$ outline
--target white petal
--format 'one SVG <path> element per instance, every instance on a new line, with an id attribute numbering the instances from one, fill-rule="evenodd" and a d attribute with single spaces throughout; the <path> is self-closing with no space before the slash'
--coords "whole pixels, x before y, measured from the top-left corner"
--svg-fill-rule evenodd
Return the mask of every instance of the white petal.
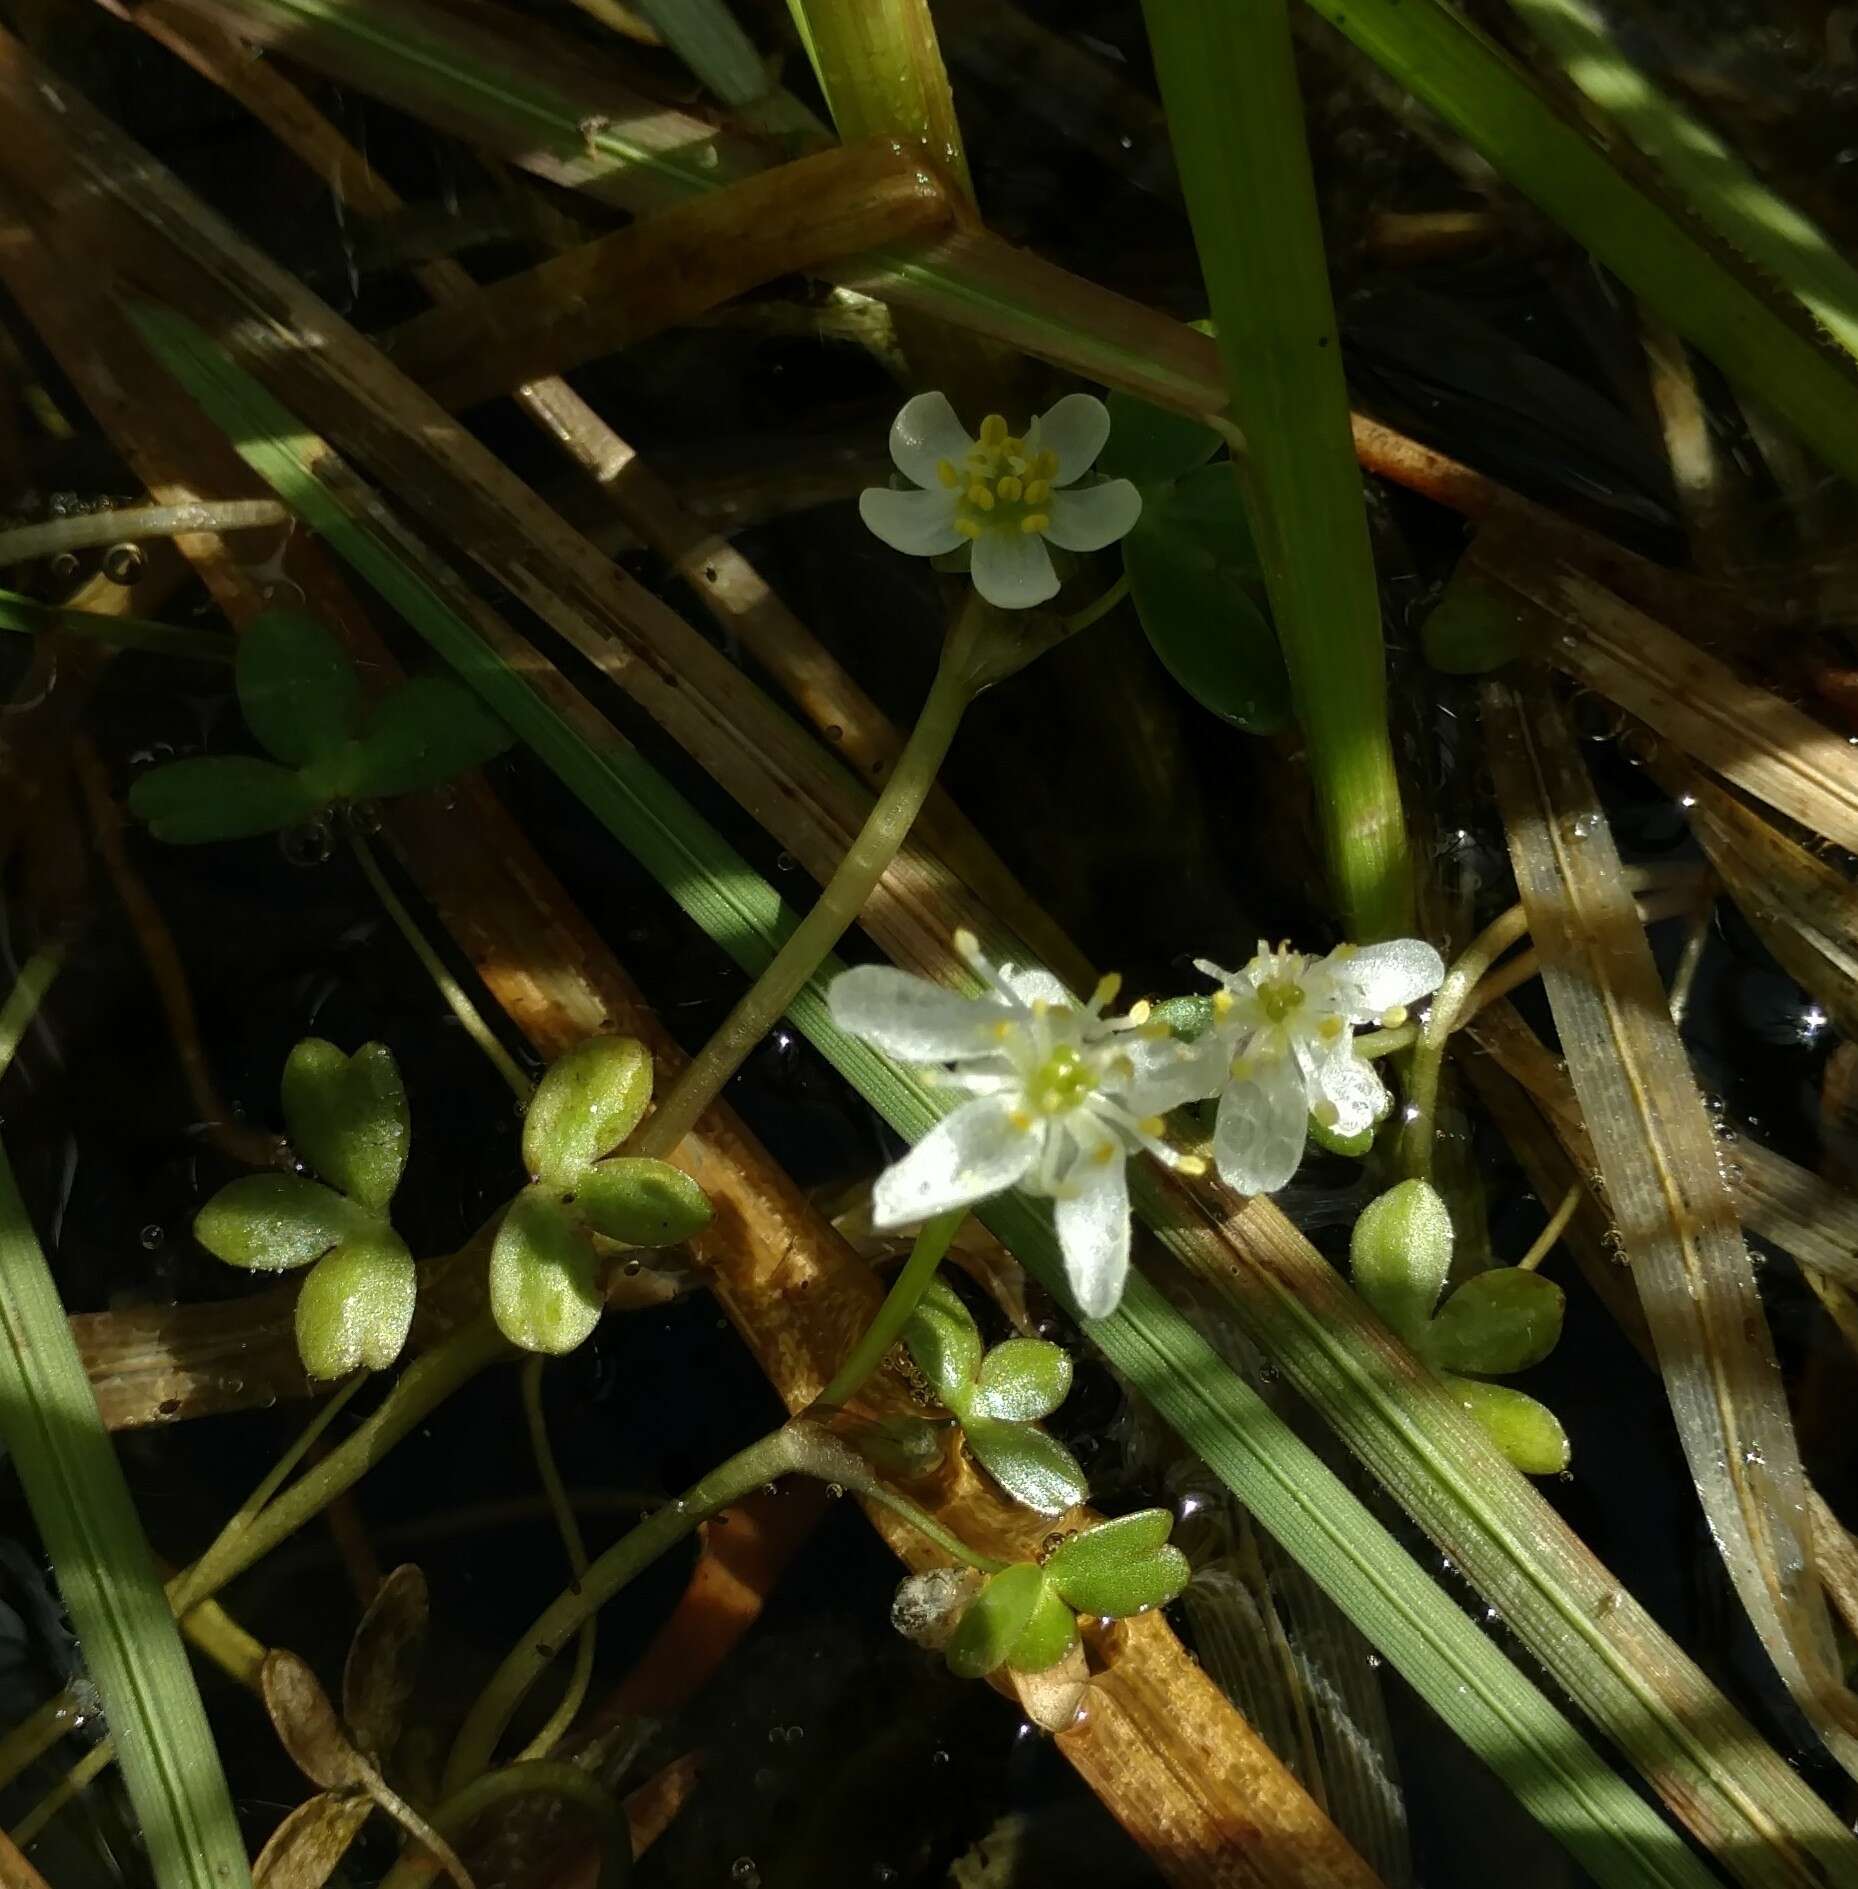
<path id="1" fill-rule="evenodd" d="M 1042 538 L 1008 528 L 984 531 L 974 542 L 971 570 L 976 589 L 986 601 L 1002 609 L 1030 608 L 1055 596 L 1061 587 Z"/>
<path id="2" fill-rule="evenodd" d="M 1215 1158 L 1222 1180 L 1240 1192 L 1252 1195 L 1269 1193 L 1289 1182 L 1301 1160 L 1307 1136 L 1308 1105 L 1304 1082 L 1293 1057 L 1259 1058 L 1249 1079 L 1232 1081 L 1221 1096 L 1215 1127 Z"/>
<path id="3" fill-rule="evenodd" d="M 1340 1052 L 1326 1059 L 1316 1070 L 1316 1085 L 1322 1097 L 1336 1108 L 1336 1120 L 1329 1125 L 1332 1133 L 1349 1139 L 1371 1128 L 1385 1112 L 1391 1098 L 1372 1063 L 1355 1055 L 1344 1045 Z"/>
<path id="4" fill-rule="evenodd" d="M 1183 1104 L 1211 1097 L 1222 1090 L 1231 1059 L 1231 1048 L 1209 1033 L 1191 1044 L 1177 1039 L 1132 1038 L 1122 1045 L 1136 1072 L 1116 1098 L 1135 1116 L 1162 1115 Z"/>
<path id="5" fill-rule="evenodd" d="M 1429 944 L 1417 939 L 1402 939 L 1355 949 L 1344 958 L 1332 953 L 1327 962 L 1339 982 L 1345 983 L 1360 1000 L 1360 1020 L 1378 1018 L 1385 1010 L 1412 1003 L 1437 989 L 1444 979 L 1445 967 L 1439 952 Z"/>
<path id="6" fill-rule="evenodd" d="M 1130 1248 L 1130 1214 L 1123 1149 L 1108 1137 L 1103 1145 L 1115 1149 L 1109 1159 L 1097 1160 L 1086 1154 L 1073 1164 L 1067 1182 L 1073 1193 L 1057 1202 L 1054 1217 L 1068 1283 L 1083 1315 L 1096 1318 L 1109 1316 L 1120 1301 L 1128 1269 Z"/>
<path id="7" fill-rule="evenodd" d="M 946 396 L 939 392 L 929 392 L 911 398 L 897 415 L 890 432 L 890 453 L 899 471 L 914 484 L 925 489 L 939 489 L 937 463 L 946 458 L 960 468 L 966 456 L 977 444 L 962 426 Z"/>
<path id="8" fill-rule="evenodd" d="M 881 1174 L 873 1190 L 873 1224 L 881 1230 L 912 1224 L 953 1208 L 970 1205 L 1006 1190 L 1021 1180 L 1035 1164 L 1042 1144 L 1038 1132 L 1016 1128 L 1010 1119 L 1016 1105 L 1007 1098 L 981 1098 L 963 1104 L 946 1116 L 900 1161 Z"/>
<path id="9" fill-rule="evenodd" d="M 848 970 L 835 978 L 828 990 L 828 1008 L 838 1027 L 899 1059 L 914 1062 L 941 1062 L 982 1055 L 998 1048 L 994 1027 L 1012 1014 L 1006 1004 L 972 999 L 921 978 L 887 966 L 868 965 Z"/>
<path id="10" fill-rule="evenodd" d="M 1043 968 L 1019 966 L 1004 962 L 999 968 L 999 976 L 1022 1004 L 1029 1005 L 1037 1001 L 1043 1001 L 1054 1006 L 1070 1006 L 1073 1002 L 1072 996 L 1059 979 Z"/>
<path id="11" fill-rule="evenodd" d="M 1127 535 L 1138 520 L 1142 502 L 1136 487 L 1127 480 L 1113 480 L 1069 491 L 1054 491 L 1048 506 L 1050 521 L 1046 534 L 1050 541 L 1068 550 L 1083 553 L 1099 550 Z"/>
<path id="12" fill-rule="evenodd" d="M 1082 392 L 1064 396 L 1034 422 L 1027 445 L 1035 451 L 1052 451 L 1058 458 L 1058 470 L 1053 482 L 1056 486 L 1067 486 L 1083 475 L 1096 460 L 1108 438 L 1111 422 L 1105 403 Z"/>
<path id="13" fill-rule="evenodd" d="M 859 514 L 868 528 L 893 549 L 913 555 L 929 556 L 950 551 L 965 543 L 962 534 L 954 528 L 955 495 L 938 489 L 930 491 L 902 491 L 873 486 L 860 493 Z"/>

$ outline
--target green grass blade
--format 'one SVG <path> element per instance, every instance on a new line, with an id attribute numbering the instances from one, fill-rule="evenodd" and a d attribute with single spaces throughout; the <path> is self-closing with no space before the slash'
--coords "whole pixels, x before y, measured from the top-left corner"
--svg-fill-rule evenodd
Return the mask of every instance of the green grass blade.
<path id="1" fill-rule="evenodd" d="M 0 590 L 0 630 L 27 635 L 58 631 L 118 649 L 129 649 L 228 665 L 234 658 L 234 640 L 224 632 L 186 629 L 151 620 L 48 605 L 10 591 Z"/>
<path id="2" fill-rule="evenodd" d="M 70 1330 L 63 1306 L 4 1151 L 0 1147 L 0 1431 L 45 1545 L 90 1676 L 95 1681 L 159 1889 L 238 1889 L 250 1881 L 243 1841 L 198 1691 L 161 1581 Z M 0 1016 L 0 1068 L 19 1038 L 55 965 L 43 956 L 30 963 Z"/>
<path id="3" fill-rule="evenodd" d="M 1091 1325 L 1090 1334 L 1452 1726 L 1603 1885 L 1697 1889 L 1712 1880 L 1681 1839 L 1594 1753 L 1568 1719 L 1502 1655 L 1284 1424 L 1154 1289 L 1138 1278 L 1117 1315 Z M 340 461 L 188 322 L 147 307 L 135 315 L 143 336 L 267 482 L 462 675 L 673 897 L 692 920 L 752 976 L 764 968 L 796 922 L 778 895 L 630 746 L 616 737 L 596 746 L 559 714 L 535 685 L 495 661 L 434 576 L 410 562 L 370 520 L 353 517 L 319 477 Z M 796 1025 L 903 1135 L 917 1138 L 936 1118 L 943 1104 L 920 1080 L 834 1028 L 824 993 L 839 964 L 828 960 L 789 1011 Z M 1062 1270 L 1049 1223 L 1029 1201 L 1000 1199 L 983 1215 L 1041 1280 L 1062 1293 Z"/>
<path id="4" fill-rule="evenodd" d="M 1413 900 L 1411 864 L 1390 740 L 1380 606 L 1292 48 L 1286 0 L 1144 0 L 1149 39 L 1226 372 L 1233 415 L 1246 437 L 1248 504 L 1314 781 L 1334 893 L 1351 939 L 1377 940 L 1410 930 Z"/>

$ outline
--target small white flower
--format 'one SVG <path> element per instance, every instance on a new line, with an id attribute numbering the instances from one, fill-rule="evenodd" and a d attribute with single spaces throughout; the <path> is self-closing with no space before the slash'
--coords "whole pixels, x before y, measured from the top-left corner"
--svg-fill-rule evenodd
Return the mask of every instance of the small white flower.
<path id="1" fill-rule="evenodd" d="M 989 987 L 977 1000 L 890 967 L 862 966 L 837 976 L 829 991 L 830 1012 L 839 1026 L 902 1061 L 946 1065 L 942 1081 L 968 1095 L 904 1157 L 881 1175 L 873 1192 L 873 1219 L 879 1229 L 909 1225 L 1018 1187 L 1052 1199 L 1067 1279 L 1083 1313 L 1106 1317 L 1121 1299 L 1131 1243 L 1125 1159 L 1138 1148 L 1191 1172 L 1201 1164 L 1175 1154 L 1161 1138 L 1164 1111 L 1209 1090 L 1202 1057 L 1149 1022 L 1145 1003 L 1120 1020 L 1102 1016 L 1120 980 L 1103 979 L 1088 1005 L 1079 1007 L 1048 972 L 988 964 L 970 934 L 959 933 L 955 947 Z"/>
<path id="2" fill-rule="evenodd" d="M 1073 552 L 1098 551 L 1129 533 L 1141 511 L 1141 499 L 1133 483 L 1118 479 L 1077 486 L 1107 441 L 1111 419 L 1103 402 L 1082 393 L 1068 394 L 1030 424 L 1023 438 L 1012 434 L 998 413 L 984 419 L 978 442 L 965 431 L 945 395 L 934 391 L 914 397 L 903 407 L 890 431 L 890 452 L 898 470 L 914 489 L 868 488 L 860 495 L 860 515 L 869 528 L 894 550 L 931 557 L 969 547 L 973 581 L 984 600 L 1002 609 L 1028 608 L 1049 600 L 1060 588 L 1046 541 Z"/>
<path id="3" fill-rule="evenodd" d="M 1439 988 L 1446 970 L 1438 951 L 1422 941 L 1406 939 L 1365 947 L 1342 945 L 1320 960 L 1260 942 L 1257 955 L 1236 974 L 1200 959 L 1195 966 L 1223 986 L 1213 997 L 1213 1028 L 1207 1039 L 1216 1087 L 1223 1072 L 1215 1130 L 1214 1155 L 1221 1178 L 1240 1192 L 1256 1195 L 1273 1191 L 1291 1180 L 1303 1154 L 1309 1117 L 1346 1139 L 1369 1129 L 1387 1111 L 1389 1096 L 1373 1064 L 1356 1051 L 1354 1027 L 1374 1022 L 1389 1028 L 1405 1021 L 1405 1007 Z"/>

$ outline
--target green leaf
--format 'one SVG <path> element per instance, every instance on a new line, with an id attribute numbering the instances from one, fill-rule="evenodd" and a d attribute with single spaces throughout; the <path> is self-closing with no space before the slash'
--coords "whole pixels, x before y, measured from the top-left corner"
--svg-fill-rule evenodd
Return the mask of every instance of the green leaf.
<path id="1" fill-rule="evenodd" d="M 1180 1041 L 1193 1042 L 1202 1037 L 1212 1024 L 1212 1002 L 1210 996 L 1187 995 L 1167 998 L 1153 1004 L 1150 1013 L 1150 1021 L 1166 1026 Z"/>
<path id="2" fill-rule="evenodd" d="M 1326 1127 L 1312 1115 L 1307 1121 L 1307 1136 L 1309 1141 L 1328 1152 L 1356 1159 L 1363 1158 L 1372 1148 L 1376 1132 L 1373 1125 L 1353 1137 L 1345 1137 Z"/>
<path id="3" fill-rule="evenodd" d="M 1408 1179 L 1379 1196 L 1359 1216 L 1351 1237 L 1351 1263 L 1355 1288 L 1394 1330 L 1418 1346 L 1449 1272 L 1453 1247 L 1453 1231 L 1448 1210 L 1436 1190 L 1423 1180 Z"/>
<path id="4" fill-rule="evenodd" d="M 238 696 L 246 723 L 263 746 L 279 760 L 297 767 L 342 748 L 358 731 L 362 700 L 359 676 L 335 637 L 311 616 L 293 610 L 271 610 L 257 617 L 239 639 L 235 671 Z"/>
<path id="5" fill-rule="evenodd" d="M 1184 1556 L 1167 1542 L 1174 1518 L 1165 1508 L 1140 1511 L 1085 1529 L 1062 1543 L 1046 1560 L 1045 1573 L 1059 1595 L 1076 1611 L 1113 1619 L 1168 1603 L 1184 1588 L 1190 1571 Z"/>
<path id="6" fill-rule="evenodd" d="M 1073 1369 L 1069 1354 L 1058 1345 L 1037 1339 L 1013 1338 L 991 1349 L 981 1361 L 971 1408 L 982 1417 L 1018 1421 L 1034 1421 L 1050 1414 L 1063 1402 L 1071 1386 Z"/>
<path id="7" fill-rule="evenodd" d="M 1022 1639 L 1042 1598 L 1045 1585 L 1043 1573 L 1036 1563 L 1016 1563 L 992 1577 L 969 1605 L 947 1646 L 946 1657 L 949 1669 L 961 1678 L 981 1678 L 1001 1666 Z"/>
<path id="8" fill-rule="evenodd" d="M 184 759 L 156 767 L 141 775 L 131 786 L 126 801 L 132 814 L 148 823 L 155 838 L 171 844 L 196 844 L 249 837 L 298 825 L 319 811 L 322 803 L 299 775 L 272 762 L 244 756 L 214 756 Z"/>
<path id="9" fill-rule="evenodd" d="M 642 1117 L 652 1094 L 653 1070 L 650 1054 L 636 1038 L 603 1035 L 590 1038 L 557 1060 L 544 1075 L 529 1106 L 522 1131 L 525 1168 L 534 1177 L 565 1189 L 577 1183 L 587 1168 L 620 1146 Z"/>
<path id="10" fill-rule="evenodd" d="M 309 1376 L 326 1379 L 344 1376 L 357 1369 L 382 1370 L 397 1360 L 408 1336 L 415 1308 L 417 1279 L 414 1261 L 404 1244 L 384 1227 L 371 1238 L 345 1243 L 319 1260 L 306 1277 L 295 1307 L 294 1328 L 300 1358 Z"/>
<path id="11" fill-rule="evenodd" d="M 1537 1400 L 1509 1387 L 1443 1372 L 1443 1382 L 1488 1433 L 1495 1444 L 1519 1470 L 1532 1475 L 1556 1474 L 1568 1467 L 1571 1451 L 1567 1436 L 1555 1414 Z"/>
<path id="12" fill-rule="evenodd" d="M 1439 1370 L 1505 1376 L 1540 1362 L 1553 1350 L 1561 1331 L 1565 1299 L 1560 1286 L 1538 1273 L 1511 1267 L 1492 1270 L 1472 1278 L 1452 1293 L 1423 1335 L 1419 1350 Z"/>
<path id="13" fill-rule="evenodd" d="M 508 747 L 513 737 L 469 689 L 449 677 L 418 677 L 389 692 L 374 711 L 355 760 L 350 791 L 362 796 L 390 796 L 433 788 L 493 758 Z"/>
<path id="14" fill-rule="evenodd" d="M 260 1271 L 283 1271 L 307 1265 L 346 1240 L 371 1237 L 380 1224 L 373 1216 L 332 1189 L 301 1176 L 272 1173 L 243 1177 L 221 1188 L 202 1208 L 194 1220 L 194 1235 L 207 1250 L 225 1263 Z"/>
<path id="15" fill-rule="evenodd" d="M 1083 1472 L 1070 1451 L 1050 1435 L 1032 1425 L 975 1415 L 963 1417 L 962 1428 L 969 1450 L 1001 1487 L 1016 1500 L 1042 1514 L 1058 1515 L 1086 1499 L 1089 1488 Z"/>
<path id="16" fill-rule="evenodd" d="M 973 1318 L 956 1293 L 942 1279 L 931 1280 L 904 1330 L 904 1340 L 916 1365 L 933 1386 L 947 1408 L 959 1416 L 969 1407 L 984 1347 Z"/>
<path id="17" fill-rule="evenodd" d="M 1291 717 L 1289 685 L 1277 637 L 1261 604 L 1263 578 L 1234 473 L 1228 465 L 1202 467 L 1173 486 L 1145 491 L 1142 515 L 1124 542 L 1124 558 L 1138 615 L 1155 653 L 1181 686 L 1206 708 L 1252 733 L 1270 733 L 1286 727 Z"/>
<path id="18" fill-rule="evenodd" d="M 1008 1655 L 1007 1662 L 1014 1671 L 1033 1673 L 1047 1670 L 1067 1657 L 1078 1637 L 1076 1617 L 1047 1580 L 1043 1580 L 1028 1622 Z"/>
<path id="19" fill-rule="evenodd" d="M 1175 481 L 1204 465 L 1221 448 L 1220 436 L 1204 424 L 1126 393 L 1110 389 L 1105 400 L 1112 421 L 1108 440 L 1098 463 L 1107 476 L 1125 478 L 1144 488 Z"/>
<path id="20" fill-rule="evenodd" d="M 572 1216 L 544 1189 L 532 1186 L 519 1194 L 505 1216 L 494 1241 L 489 1266 L 489 1301 L 494 1320 L 507 1339 L 524 1350 L 560 1356 L 574 1350 L 593 1333 L 604 1307 L 597 1283 L 598 1261 L 590 1240 Z"/>
<path id="21" fill-rule="evenodd" d="M 410 1119 L 403 1083 L 392 1053 L 380 1042 L 365 1043 L 350 1057 L 325 1039 L 305 1038 L 295 1045 L 286 1061 L 281 1087 L 283 1109 L 290 1138 L 299 1155 L 332 1185 L 377 1213 L 385 1210 L 404 1170 L 410 1138 Z"/>
<path id="22" fill-rule="evenodd" d="M 1479 676 L 1504 666 L 1524 652 L 1527 609 L 1515 594 L 1506 592 L 1476 570 L 1461 568 L 1448 583 L 1421 627 L 1421 643 L 1427 662 L 1444 673 Z"/>
<path id="23" fill-rule="evenodd" d="M 713 1210 L 701 1187 L 687 1174 L 665 1162 L 651 1158 L 618 1156 L 595 1164 L 574 1183 L 572 1199 L 576 1215 L 600 1235 L 633 1247 L 665 1247 L 689 1238 L 708 1224 Z"/>

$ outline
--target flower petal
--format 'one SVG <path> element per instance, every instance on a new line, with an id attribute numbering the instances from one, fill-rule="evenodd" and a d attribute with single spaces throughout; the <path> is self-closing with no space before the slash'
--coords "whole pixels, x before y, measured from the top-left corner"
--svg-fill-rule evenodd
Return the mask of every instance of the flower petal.
<path id="1" fill-rule="evenodd" d="M 1105 1317 L 1114 1311 L 1122 1296 L 1130 1256 L 1130 1214 L 1124 1151 L 1111 1137 L 1103 1145 L 1115 1150 L 1108 1159 L 1095 1160 L 1087 1155 L 1074 1164 L 1068 1177 L 1070 1192 L 1056 1202 L 1054 1217 L 1068 1283 L 1085 1317 Z"/>
<path id="2" fill-rule="evenodd" d="M 1354 949 L 1344 956 L 1333 952 L 1327 962 L 1339 983 L 1345 985 L 1360 1001 L 1359 1021 L 1374 1020 L 1390 1008 L 1409 1004 L 1436 990 L 1443 981 L 1446 968 L 1437 949 L 1418 939 L 1402 939 Z"/>
<path id="3" fill-rule="evenodd" d="M 998 968 L 999 977 L 1021 1003 L 1027 1005 L 1040 1001 L 1056 1006 L 1070 1006 L 1073 1002 L 1071 995 L 1060 980 L 1049 971 L 1036 967 L 1025 967 L 1003 962 Z"/>
<path id="4" fill-rule="evenodd" d="M 1388 1092 L 1372 1063 L 1352 1053 L 1345 1044 L 1341 1050 L 1323 1061 L 1316 1070 L 1315 1085 L 1321 1097 L 1336 1109 L 1336 1119 L 1327 1125 L 1335 1135 L 1350 1139 L 1370 1129 L 1384 1114 L 1389 1102 Z"/>
<path id="5" fill-rule="evenodd" d="M 1258 1059 L 1249 1078 L 1232 1080 L 1221 1096 L 1215 1127 L 1215 1160 L 1222 1179 L 1239 1192 L 1251 1195 L 1271 1193 L 1289 1182 L 1300 1162 L 1307 1137 L 1308 1107 L 1305 1086 L 1294 1057 L 1287 1055 Z"/>
<path id="6" fill-rule="evenodd" d="M 931 391 L 914 397 L 904 405 L 892 425 L 889 442 L 892 459 L 900 472 L 915 485 L 927 489 L 939 489 L 937 463 L 946 458 L 960 468 L 967 454 L 974 450 L 976 442 L 962 426 L 945 394 Z"/>
<path id="7" fill-rule="evenodd" d="M 875 486 L 860 493 L 858 513 L 868 528 L 891 548 L 911 555 L 930 556 L 951 551 L 965 542 L 954 526 L 955 495 L 942 491 L 901 491 Z"/>
<path id="8" fill-rule="evenodd" d="M 901 970 L 870 964 L 845 971 L 835 978 L 828 990 L 828 1008 L 838 1027 L 899 1059 L 914 1062 L 943 1062 L 984 1054 L 998 1048 L 993 1026 L 1013 1014 L 1004 1003 L 972 999 Z"/>
<path id="9" fill-rule="evenodd" d="M 984 600 L 1002 609 L 1029 608 L 1055 597 L 1060 586 L 1044 541 L 1038 536 L 1011 529 L 986 530 L 974 542 L 971 570 L 976 588 Z"/>
<path id="10" fill-rule="evenodd" d="M 1036 1163 L 1041 1147 L 1040 1134 L 1013 1125 L 1014 1102 L 1007 1097 L 987 1097 L 964 1103 L 939 1122 L 909 1153 L 880 1176 L 873 1191 L 873 1223 L 880 1231 L 911 1224 L 956 1207 L 968 1206 L 1006 1190 L 1022 1179 Z"/>
<path id="11" fill-rule="evenodd" d="M 1048 506 L 1050 524 L 1045 534 L 1051 542 L 1074 552 L 1095 552 L 1122 538 L 1133 528 L 1141 512 L 1141 497 L 1136 487 L 1127 480 L 1111 480 L 1070 491 L 1054 491 Z"/>
<path id="12" fill-rule="evenodd" d="M 1176 1038 L 1132 1037 L 1122 1045 L 1135 1071 L 1116 1099 L 1135 1116 L 1162 1115 L 1188 1102 L 1204 1099 L 1221 1092 L 1231 1056 L 1231 1046 L 1210 1033 L 1191 1044 Z"/>
<path id="13" fill-rule="evenodd" d="M 1096 460 L 1108 438 L 1112 421 L 1105 403 L 1083 392 L 1065 395 L 1034 422 L 1026 444 L 1034 451 L 1052 451 L 1058 458 L 1058 470 L 1052 484 L 1066 487 L 1080 477 Z"/>

